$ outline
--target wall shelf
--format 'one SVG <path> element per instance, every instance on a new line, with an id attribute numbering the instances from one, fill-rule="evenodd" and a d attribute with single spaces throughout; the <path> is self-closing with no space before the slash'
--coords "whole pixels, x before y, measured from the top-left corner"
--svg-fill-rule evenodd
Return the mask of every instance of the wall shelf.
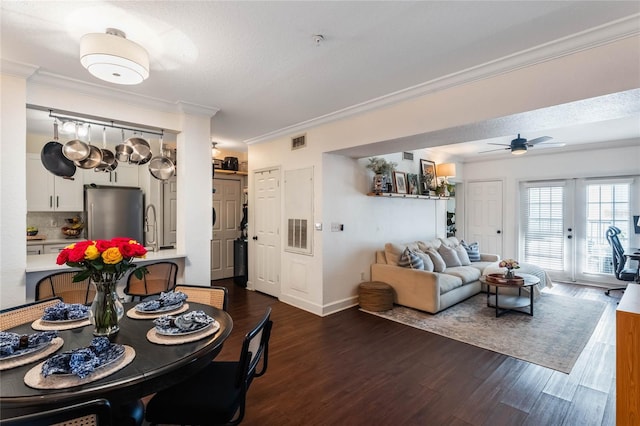
<path id="1" fill-rule="evenodd" d="M 384 193 L 378 194 L 371 192 L 366 195 L 368 196 L 377 197 L 400 198 L 416 199 L 433 200 L 447 200 L 451 197 L 439 196 L 433 196 L 421 195 L 411 194 L 389 193 Z"/>
<path id="2" fill-rule="evenodd" d="M 248 174 L 248 172 L 242 171 L 228 170 L 222 169 L 215 169 L 215 174 L 235 174 L 243 176 L 247 176 Z"/>

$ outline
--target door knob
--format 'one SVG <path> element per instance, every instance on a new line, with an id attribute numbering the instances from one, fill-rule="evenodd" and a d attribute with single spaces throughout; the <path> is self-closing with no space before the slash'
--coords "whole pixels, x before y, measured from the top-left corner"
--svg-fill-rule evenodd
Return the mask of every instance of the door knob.
<path id="1" fill-rule="evenodd" d="M 501 234 L 501 230 L 497 230 L 497 234 Z"/>
<path id="2" fill-rule="evenodd" d="M 254 241 L 255 239 L 257 241 L 258 240 L 258 236 L 254 236 L 252 237 Z"/>
<path id="3" fill-rule="evenodd" d="M 572 239 L 572 235 L 568 235 L 567 237 L 568 239 Z"/>

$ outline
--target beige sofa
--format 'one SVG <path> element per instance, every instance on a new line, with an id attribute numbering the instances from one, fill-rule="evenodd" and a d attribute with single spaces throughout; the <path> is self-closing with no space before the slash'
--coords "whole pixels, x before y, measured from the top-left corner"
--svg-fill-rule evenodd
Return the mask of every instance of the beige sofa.
<path id="1" fill-rule="evenodd" d="M 385 251 L 377 251 L 375 263 L 371 265 L 371 281 L 379 281 L 389 284 L 394 290 L 394 303 L 435 314 L 480 292 L 482 287 L 479 279 L 485 268 L 500 259 L 498 255 L 490 254 L 481 254 L 481 261 L 472 263 L 467 266 L 448 267 L 442 272 L 432 272 L 398 266 L 396 261 L 406 246 L 413 250 L 421 250 L 431 246 L 437 251 L 441 244 L 452 246 L 459 244 L 457 239 L 453 238 L 437 239 L 425 242 L 418 241 L 406 244 L 385 244 Z"/>

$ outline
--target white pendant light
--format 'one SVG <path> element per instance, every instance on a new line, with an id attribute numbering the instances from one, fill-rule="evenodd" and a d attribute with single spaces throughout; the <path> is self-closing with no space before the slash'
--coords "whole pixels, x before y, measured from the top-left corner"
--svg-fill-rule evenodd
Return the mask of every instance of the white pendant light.
<path id="1" fill-rule="evenodd" d="M 149 59 L 147 51 L 139 45 L 127 39 L 125 33 L 116 29 L 108 28 L 105 34 L 97 33 L 86 34 L 81 38 L 80 47 L 80 62 L 91 74 L 100 79 L 113 83 L 127 85 L 141 84 L 149 75 Z"/>

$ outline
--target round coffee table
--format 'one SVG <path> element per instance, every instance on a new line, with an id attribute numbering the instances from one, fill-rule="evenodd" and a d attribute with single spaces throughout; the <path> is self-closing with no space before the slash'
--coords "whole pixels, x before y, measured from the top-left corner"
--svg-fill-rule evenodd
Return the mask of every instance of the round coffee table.
<path id="1" fill-rule="evenodd" d="M 523 313 L 533 316 L 534 309 L 533 286 L 539 283 L 540 279 L 533 275 L 521 273 L 516 275 L 524 279 L 524 283 L 520 284 L 502 283 L 489 282 L 484 275 L 480 277 L 480 282 L 487 284 L 487 307 L 495 307 L 496 317 L 500 317 L 503 313 L 511 311 Z M 518 295 L 508 295 L 504 294 L 500 297 L 499 292 L 499 288 L 518 288 Z M 529 287 L 529 297 L 523 296 L 521 293 L 523 287 Z M 491 293 L 491 287 L 495 287 L 495 293 Z M 529 307 L 529 312 L 521 309 Z"/>

